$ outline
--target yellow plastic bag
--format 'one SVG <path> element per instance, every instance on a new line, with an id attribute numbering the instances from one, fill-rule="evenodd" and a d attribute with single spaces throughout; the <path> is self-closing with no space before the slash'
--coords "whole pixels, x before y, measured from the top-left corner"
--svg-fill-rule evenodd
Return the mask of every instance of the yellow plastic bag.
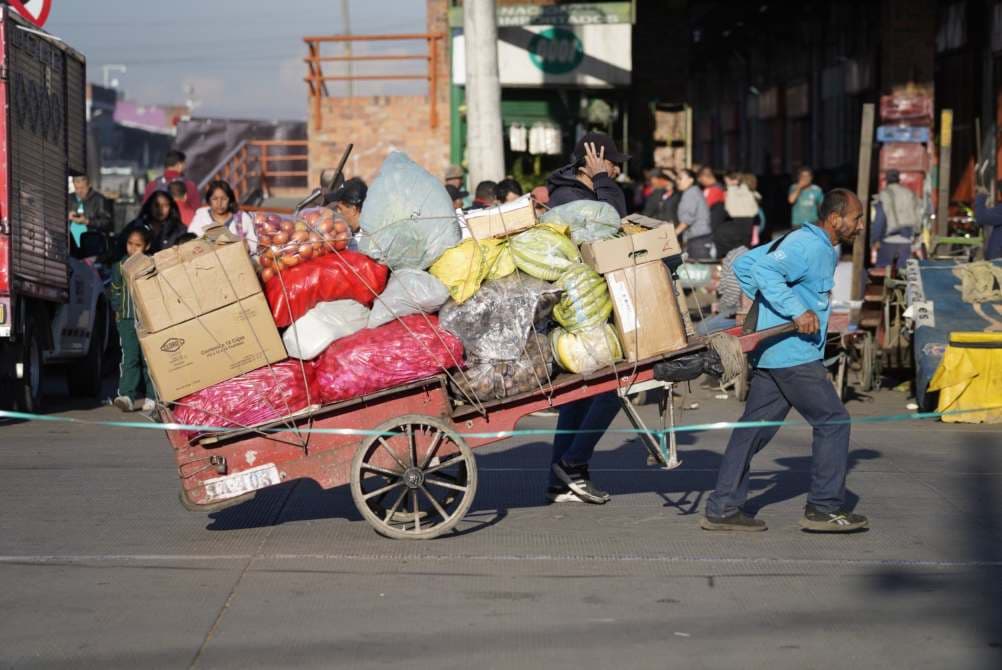
<path id="1" fill-rule="evenodd" d="M 941 417 L 943 422 L 986 423 L 1002 423 L 1002 333 L 966 332 L 955 332 L 950 334 L 950 341 L 943 358 L 928 386 L 928 391 L 940 391 L 937 412 L 958 412 Z"/>
<path id="2" fill-rule="evenodd" d="M 485 262 L 488 268 L 486 279 L 492 280 L 501 278 L 514 273 L 516 268 L 509 244 L 506 239 L 488 239 L 479 241 L 485 255 Z"/>
<path id="3" fill-rule="evenodd" d="M 470 238 L 447 250 L 429 269 L 429 273 L 439 279 L 448 289 L 451 297 L 457 303 L 462 303 L 471 297 L 477 290 L 489 271 L 486 261 L 484 250 L 474 239 Z"/>

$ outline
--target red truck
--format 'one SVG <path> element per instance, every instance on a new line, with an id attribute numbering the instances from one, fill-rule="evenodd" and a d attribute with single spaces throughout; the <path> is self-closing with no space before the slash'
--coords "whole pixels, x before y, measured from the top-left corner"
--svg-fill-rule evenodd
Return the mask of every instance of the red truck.
<path id="1" fill-rule="evenodd" d="M 97 396 L 101 385 L 102 359 L 112 328 L 101 278 L 92 263 L 71 256 L 68 223 L 68 176 L 86 173 L 86 66 L 84 57 L 57 38 L 31 25 L 9 7 L 0 3 L 0 162 L 0 407 L 13 407 L 30 412 L 40 411 L 44 374 L 53 369 L 64 370 L 73 396 Z"/>

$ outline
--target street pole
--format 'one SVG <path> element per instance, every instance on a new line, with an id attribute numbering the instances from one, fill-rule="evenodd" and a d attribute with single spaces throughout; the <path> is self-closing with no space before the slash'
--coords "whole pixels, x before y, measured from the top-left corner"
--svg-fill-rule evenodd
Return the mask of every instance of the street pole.
<path id="1" fill-rule="evenodd" d="M 938 179 L 938 203 L 935 236 L 947 236 L 949 232 L 948 221 L 951 173 L 952 132 L 953 128 L 953 109 L 943 109 L 941 113 L 940 132 L 940 149 Z M 935 241 L 932 241 L 932 248 L 935 248 Z"/>
<path id="2" fill-rule="evenodd" d="M 873 103 L 864 103 L 862 113 L 858 164 L 857 195 L 863 208 L 864 224 L 864 230 L 854 241 L 852 252 L 852 275 L 851 298 L 855 300 L 862 300 L 864 292 L 864 281 L 863 276 L 865 264 L 865 251 L 870 243 L 869 238 L 869 196 L 875 109 Z"/>
<path id="3" fill-rule="evenodd" d="M 498 181 L 504 177 L 504 160 L 497 47 L 496 0 L 467 0 L 464 4 L 464 34 L 467 117 L 467 144 L 470 186 L 474 186 L 484 180 Z"/>
<path id="4" fill-rule="evenodd" d="M 351 98 L 354 94 L 354 81 L 349 77 L 353 77 L 352 43 L 351 41 L 344 42 L 345 54 L 349 60 L 346 61 L 348 78 L 347 83 L 348 97 Z M 343 33 L 346 37 L 351 35 L 350 17 L 349 4 L 350 0 L 342 0 L 341 6 L 341 10 L 343 29 Z"/>

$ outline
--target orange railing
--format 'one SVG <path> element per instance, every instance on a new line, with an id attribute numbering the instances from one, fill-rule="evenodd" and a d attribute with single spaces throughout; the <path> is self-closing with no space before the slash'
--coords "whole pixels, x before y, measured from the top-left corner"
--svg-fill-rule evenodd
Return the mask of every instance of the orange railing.
<path id="1" fill-rule="evenodd" d="M 258 192 L 264 197 L 270 197 L 272 188 L 277 180 L 282 179 L 288 187 L 306 189 L 308 185 L 308 169 L 289 169 L 286 163 L 307 161 L 307 140 L 246 140 L 239 143 L 210 173 L 199 185 L 199 189 L 203 190 L 211 180 L 223 179 L 231 185 L 239 202 L 245 203 L 250 196 Z"/>
<path id="2" fill-rule="evenodd" d="M 304 37 L 308 50 L 308 57 L 304 59 L 308 67 L 308 75 L 304 80 L 308 84 L 314 129 L 322 129 L 321 99 L 331 96 L 326 82 L 342 82 L 388 80 L 427 80 L 430 109 L 430 126 L 435 129 L 438 125 L 438 115 L 436 95 L 438 81 L 439 45 L 444 36 L 440 34 L 421 33 L 414 34 L 358 35 L 343 35 Z M 323 63 L 336 62 L 351 63 L 364 61 L 424 61 L 427 65 L 426 74 L 397 73 L 330 75 L 324 73 Z M 419 41 L 426 41 L 427 51 L 423 54 L 410 54 L 400 53 L 373 55 L 352 55 L 347 47 L 356 42 Z M 331 43 L 342 46 L 342 53 L 338 55 L 321 55 L 321 45 Z"/>

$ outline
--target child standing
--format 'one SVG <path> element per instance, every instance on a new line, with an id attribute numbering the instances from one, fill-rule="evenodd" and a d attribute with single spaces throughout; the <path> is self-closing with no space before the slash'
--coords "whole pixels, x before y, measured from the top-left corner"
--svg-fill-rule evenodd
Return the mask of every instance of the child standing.
<path id="1" fill-rule="evenodd" d="M 140 382 L 144 383 L 146 395 L 152 395 L 153 389 L 141 351 L 135 325 L 134 305 L 122 272 L 123 260 L 113 265 L 111 287 L 111 303 L 115 312 L 121 350 L 121 358 L 118 394 L 112 403 L 123 411 L 152 411 L 155 407 L 154 400 L 140 394 Z M 145 229 L 135 229 L 129 233 L 126 244 L 126 258 L 145 253 L 150 248 L 150 232 Z"/>

